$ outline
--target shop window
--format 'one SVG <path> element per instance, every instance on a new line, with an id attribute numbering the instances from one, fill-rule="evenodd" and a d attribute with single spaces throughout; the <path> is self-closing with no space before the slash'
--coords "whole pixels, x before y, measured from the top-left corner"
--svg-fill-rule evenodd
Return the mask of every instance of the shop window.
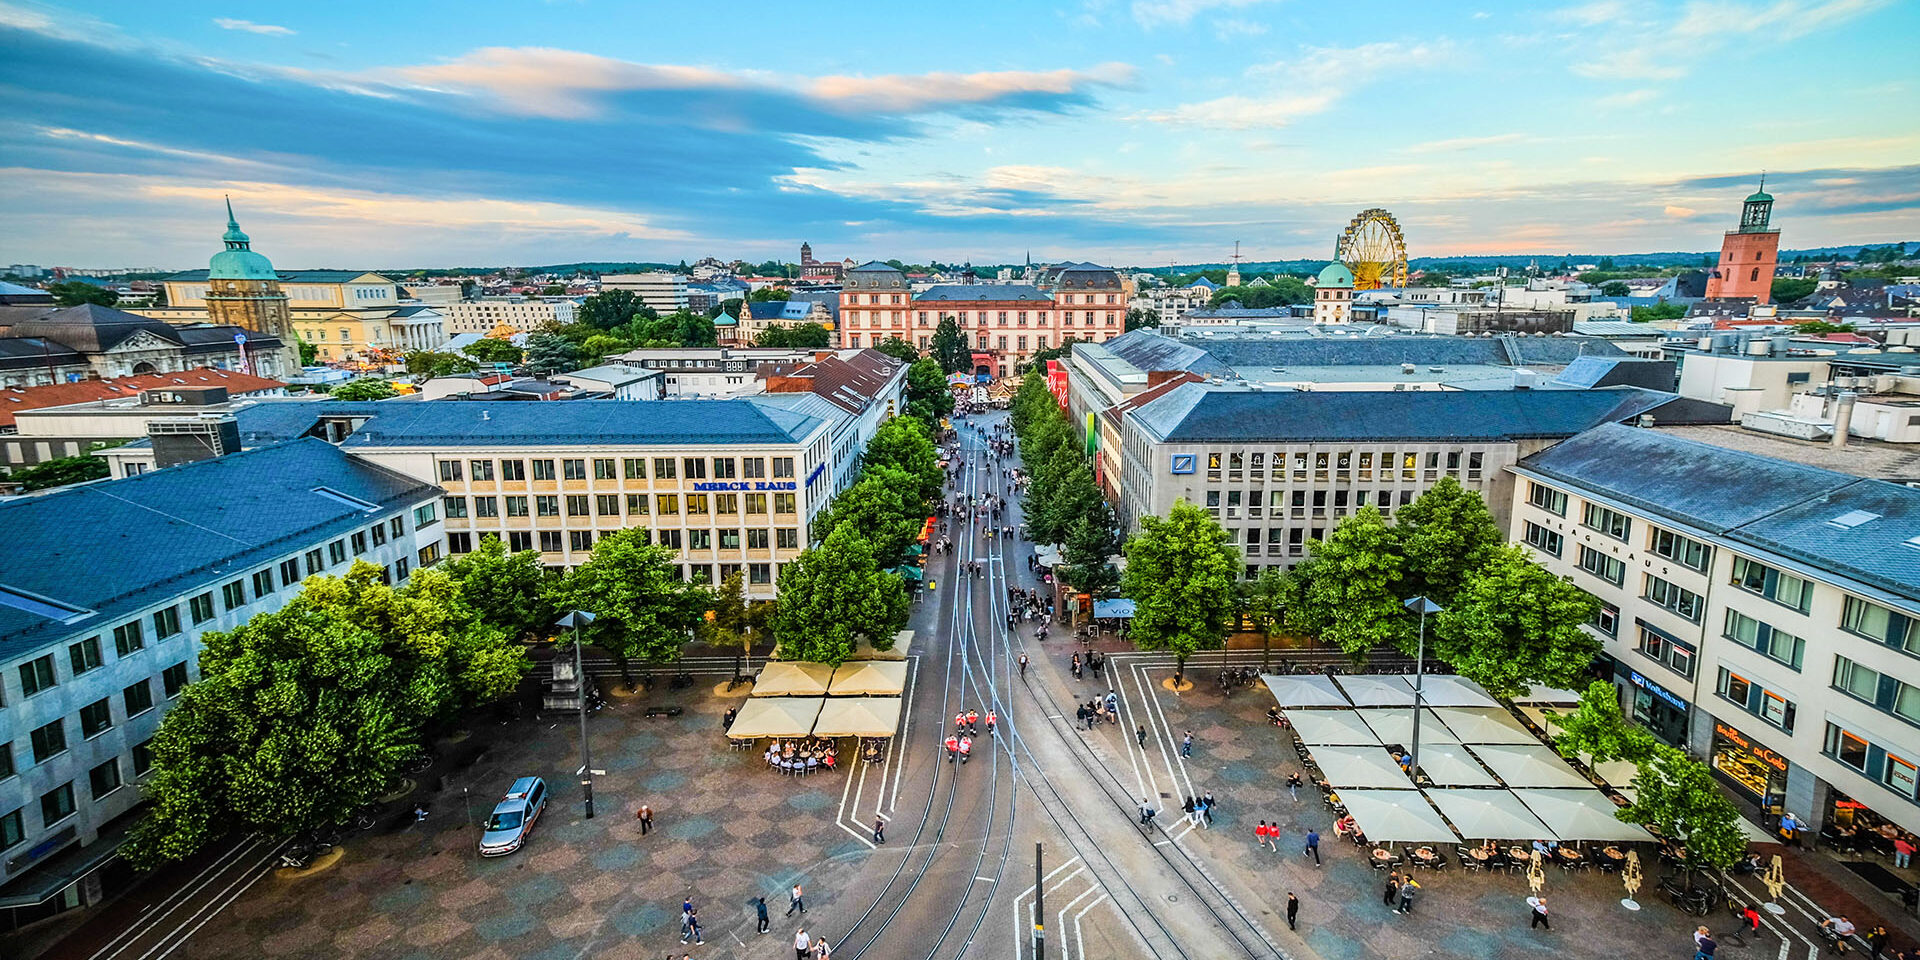
<path id="1" fill-rule="evenodd" d="M 1863 772 L 1867 769 L 1868 747 L 1866 741 L 1849 733 L 1832 723 L 1826 725 L 1826 737 L 1825 752 L 1840 762 Z"/>
<path id="2" fill-rule="evenodd" d="M 1915 799 L 1920 788 L 1920 778 L 1916 778 L 1916 765 L 1889 754 L 1882 780 L 1883 784 L 1905 799 Z"/>

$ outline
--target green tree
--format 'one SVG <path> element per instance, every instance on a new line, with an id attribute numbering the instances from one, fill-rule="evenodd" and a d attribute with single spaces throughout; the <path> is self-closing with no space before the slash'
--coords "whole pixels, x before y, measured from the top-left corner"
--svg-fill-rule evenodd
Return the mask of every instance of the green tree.
<path id="1" fill-rule="evenodd" d="M 1069 356 L 1075 344 L 1088 341 L 1083 341 L 1071 336 L 1067 336 L 1056 346 L 1036 351 L 1030 358 L 1029 363 L 1031 369 L 1037 372 L 1044 371 L 1046 362 L 1052 360 L 1060 360 Z"/>
<path id="2" fill-rule="evenodd" d="M 941 317 L 930 342 L 929 355 L 938 362 L 945 374 L 964 371 L 972 372 L 971 352 L 956 320 L 949 315 Z"/>
<path id="3" fill-rule="evenodd" d="M 380 568 L 360 560 L 344 577 L 312 577 L 283 609 L 256 615 L 236 631 L 203 635 L 199 681 L 187 686 L 153 738 L 155 770 L 144 791 L 152 807 L 122 852 L 143 868 L 184 858 L 227 833 L 258 831 L 275 837 L 342 822 L 399 777 L 402 766 L 421 751 L 425 729 L 469 706 L 506 695 L 528 669 L 523 652 L 463 601 L 458 584 L 436 569 L 421 570 L 399 591 L 379 583 Z"/>
<path id="4" fill-rule="evenodd" d="M 1197 651 L 1222 647 L 1234 617 L 1235 581 L 1241 558 L 1228 533 L 1202 509 L 1181 499 L 1174 504 L 1165 518 L 1150 515 L 1141 519 L 1141 529 L 1125 545 L 1127 564 L 1121 583 L 1122 594 L 1136 602 L 1130 637 L 1139 649 L 1171 651 L 1176 658 L 1178 676 L 1183 676 L 1185 662 Z"/>
<path id="5" fill-rule="evenodd" d="M 58 307 L 67 307 L 86 304 L 113 306 L 119 301 L 119 296 L 115 291 L 81 280 L 71 280 L 51 283 L 44 289 L 53 296 Z"/>
<path id="6" fill-rule="evenodd" d="M 905 385 L 906 413 L 920 420 L 931 436 L 936 434 L 940 420 L 947 417 L 954 408 L 954 399 L 945 377 L 937 362 L 928 357 L 911 362 Z"/>
<path id="7" fill-rule="evenodd" d="M 1630 287 L 1622 280 L 1612 280 L 1601 284 L 1601 295 L 1608 297 L 1624 297 L 1630 295 Z"/>
<path id="8" fill-rule="evenodd" d="M 769 286 L 752 291 L 747 299 L 751 302 L 786 302 L 790 296 L 789 292 L 786 288 Z"/>
<path id="9" fill-rule="evenodd" d="M 1849 333 L 1855 330 L 1854 326 L 1850 324 L 1838 324 L 1822 321 L 1809 321 L 1795 324 L 1794 329 L 1796 333 L 1814 335 L 1834 333 Z"/>
<path id="10" fill-rule="evenodd" d="M 1061 446 L 1046 464 L 1049 483 L 1042 487 L 1037 477 L 1023 503 L 1029 537 L 1036 543 L 1053 544 L 1065 541 L 1076 520 L 1096 512 L 1105 502 L 1093 480 L 1091 464 L 1071 446 Z"/>
<path id="11" fill-rule="evenodd" d="M 567 292 L 565 284 L 554 283 L 546 286 L 542 289 L 542 296 L 564 296 Z"/>
<path id="12" fill-rule="evenodd" d="M 110 467 L 104 459 L 83 454 L 74 456 L 51 459 L 28 467 L 17 469 L 8 476 L 10 480 L 20 484 L 25 491 L 45 489 L 104 478 L 110 475 Z"/>
<path id="13" fill-rule="evenodd" d="M 532 371 L 540 375 L 548 375 L 574 370 L 578 365 L 578 347 L 559 335 L 548 333 L 536 333 L 529 337 L 527 343 L 527 364 Z"/>
<path id="14" fill-rule="evenodd" d="M 1420 595 L 1445 606 L 1463 584 L 1469 572 L 1484 563 L 1505 540 L 1479 493 L 1465 489 L 1449 474 L 1398 513 L 1393 529 L 1404 561 L 1401 594 L 1403 598 Z"/>
<path id="15" fill-rule="evenodd" d="M 1063 557 L 1066 565 L 1058 572 L 1062 579 L 1081 591 L 1097 597 L 1111 590 L 1119 584 L 1119 576 L 1109 561 L 1110 557 L 1120 552 L 1122 546 L 1112 508 L 1102 499 L 1090 510 L 1074 519 L 1065 535 Z"/>
<path id="16" fill-rule="evenodd" d="M 632 349 L 632 344 L 618 336 L 610 334 L 595 334 L 586 338 L 579 348 L 580 355 L 596 362 L 602 358 Z"/>
<path id="17" fill-rule="evenodd" d="M 488 364 L 499 363 L 518 364 L 523 361 L 524 351 L 507 340 L 484 338 L 464 348 L 464 352 L 478 362 Z"/>
<path id="18" fill-rule="evenodd" d="M 1662 743 L 1653 743 L 1650 755 L 1640 762 L 1634 783 L 1636 790 L 1633 802 L 1615 812 L 1620 820 L 1657 829 L 1661 835 L 1686 844 L 1690 866 L 1724 870 L 1744 856 L 1748 843 L 1739 822 L 1740 813 L 1731 800 L 1722 792 L 1705 765 L 1688 757 L 1684 752 Z"/>
<path id="19" fill-rule="evenodd" d="M 583 633 L 583 640 L 603 649 L 619 662 L 623 678 L 632 687 L 631 663 L 636 660 L 652 664 L 674 663 L 713 602 L 709 590 L 680 580 L 677 554 L 669 547 L 648 543 L 646 529 L 630 528 L 605 534 L 593 547 L 590 558 L 553 582 L 546 597 L 556 611 L 585 610 L 598 618 Z M 563 633 L 562 642 L 571 642 L 571 633 Z"/>
<path id="20" fill-rule="evenodd" d="M 896 417 L 879 426 L 869 443 L 863 457 L 863 469 L 892 467 L 914 484 L 910 492 L 923 520 L 929 507 L 942 496 L 945 479 L 930 433 L 917 417 Z"/>
<path id="21" fill-rule="evenodd" d="M 646 308 L 642 300 L 631 291 L 617 289 L 604 291 L 584 298 L 576 308 L 574 322 L 595 330 L 609 330 L 628 323 L 644 310 L 651 315 L 651 310 Z"/>
<path id="22" fill-rule="evenodd" d="M 832 333 L 819 323 L 804 323 L 791 326 L 773 324 L 761 331 L 755 342 L 755 346 L 794 349 L 824 349 L 832 346 Z"/>
<path id="23" fill-rule="evenodd" d="M 1256 579 L 1241 585 L 1243 605 L 1263 640 L 1262 672 L 1270 668 L 1272 641 L 1283 633 L 1285 623 L 1286 577 L 1278 567 L 1269 566 L 1264 568 Z"/>
<path id="24" fill-rule="evenodd" d="M 1630 308 L 1630 320 L 1635 323 L 1656 322 L 1681 318 L 1687 316 L 1688 308 L 1684 305 L 1667 302 L 1662 302 L 1657 304 L 1634 306 Z"/>
<path id="25" fill-rule="evenodd" d="M 346 383 L 334 388 L 330 395 L 335 399 L 345 401 L 374 401 L 392 398 L 398 395 L 389 381 L 375 378 L 363 378 Z"/>
<path id="26" fill-rule="evenodd" d="M 1622 712 L 1618 689 L 1609 681 L 1597 680 L 1588 684 L 1575 711 L 1553 714 L 1552 723 L 1559 729 L 1554 744 L 1561 754 L 1571 756 L 1587 755 L 1592 765 L 1621 760 L 1637 764 L 1651 757 L 1656 741 L 1648 731 L 1630 722 Z"/>
<path id="27" fill-rule="evenodd" d="M 851 524 L 839 524 L 822 544 L 804 551 L 781 568 L 779 597 L 770 625 L 782 657 L 837 665 L 853 655 L 861 638 L 877 650 L 891 649 L 895 634 L 907 624 L 913 601 L 899 577 L 881 570 L 871 543 Z"/>
<path id="28" fill-rule="evenodd" d="M 1601 649 L 1601 642 L 1580 627 L 1598 611 L 1598 601 L 1564 577 L 1557 576 L 1531 560 L 1525 548 L 1516 545 L 1499 548 L 1473 572 L 1432 625 L 1433 650 L 1462 676 L 1475 681 L 1499 698 L 1521 695 L 1530 682 L 1566 687 L 1584 675 Z"/>
<path id="29" fill-rule="evenodd" d="M 1160 324 L 1160 318 L 1155 311 L 1144 308 L 1133 308 L 1128 311 L 1124 319 L 1124 331 L 1157 328 Z"/>
<path id="30" fill-rule="evenodd" d="M 743 676 L 743 659 L 750 655 L 755 635 L 765 633 L 774 607 L 773 601 L 751 601 L 745 594 L 743 574 L 736 570 L 725 578 L 715 596 L 713 605 L 701 628 L 702 639 L 718 648 L 733 648 L 736 652 L 734 676 L 737 681 Z"/>
<path id="31" fill-rule="evenodd" d="M 875 345 L 874 349 L 882 353 L 911 365 L 920 359 L 920 351 L 911 343 L 898 337 L 890 337 L 881 343 Z"/>
<path id="32" fill-rule="evenodd" d="M 484 619 L 506 631 L 509 637 L 516 640 L 543 633 L 557 618 L 558 614 L 546 596 L 551 577 L 541 563 L 539 552 L 531 550 L 508 553 L 498 534 L 483 535 L 475 551 L 452 557 L 440 568 L 460 584 L 462 596 Z"/>
<path id="33" fill-rule="evenodd" d="M 296 336 L 294 341 L 299 357 L 299 363 L 303 368 L 316 365 L 318 354 L 318 349 L 315 345 L 307 343 Z"/>
<path id="34" fill-rule="evenodd" d="M 1218 307 L 1233 301 L 1249 309 L 1260 309 L 1309 302 L 1313 299 L 1313 291 L 1297 278 L 1285 276 L 1279 276 L 1272 279 L 1267 287 L 1225 287 L 1218 290 L 1209 298 L 1209 306 Z"/>
<path id="35" fill-rule="evenodd" d="M 906 548 L 916 540 L 926 518 L 926 504 L 916 498 L 917 481 L 895 466 L 880 464 L 866 467 L 860 481 L 840 493 L 813 521 L 813 538 L 824 542 L 839 525 L 850 524 L 871 544 L 876 560 L 882 567 L 891 568 L 904 560 Z"/>
<path id="36" fill-rule="evenodd" d="M 407 354 L 405 361 L 407 371 L 411 374 L 433 377 L 443 377 L 474 370 L 476 366 L 473 361 L 452 353 L 428 351 L 415 351 Z"/>
<path id="37" fill-rule="evenodd" d="M 681 347 L 709 347 L 716 346 L 718 342 L 717 330 L 712 320 L 702 316 L 683 311 L 664 319 L 672 319 L 675 324 L 673 337 Z"/>
<path id="38" fill-rule="evenodd" d="M 1284 606 L 1287 625 L 1339 646 L 1355 663 L 1363 662 L 1371 650 L 1384 645 L 1403 646 L 1412 638 L 1413 627 L 1400 599 L 1405 562 L 1399 553 L 1396 536 L 1377 509 L 1369 506 L 1340 522 L 1325 539 L 1307 543 L 1309 557 L 1294 568 L 1286 583 Z"/>

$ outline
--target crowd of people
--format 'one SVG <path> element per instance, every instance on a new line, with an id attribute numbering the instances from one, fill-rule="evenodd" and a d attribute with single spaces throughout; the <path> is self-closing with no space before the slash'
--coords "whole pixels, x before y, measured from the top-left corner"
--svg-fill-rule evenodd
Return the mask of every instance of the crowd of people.
<path id="1" fill-rule="evenodd" d="M 837 766 L 837 748 L 834 741 L 828 738 L 802 737 L 772 740 L 764 754 L 764 758 L 769 768 L 788 773 L 810 773 L 820 769 L 832 772 Z"/>

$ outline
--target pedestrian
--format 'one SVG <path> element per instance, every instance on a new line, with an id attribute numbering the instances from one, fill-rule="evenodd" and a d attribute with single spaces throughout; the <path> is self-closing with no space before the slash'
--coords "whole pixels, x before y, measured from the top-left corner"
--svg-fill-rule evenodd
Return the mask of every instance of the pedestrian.
<path id="1" fill-rule="evenodd" d="M 1182 808 L 1185 818 L 1190 825 L 1194 822 L 1195 814 L 1197 807 L 1197 798 L 1192 796 L 1188 796 L 1183 804 Z"/>
<path id="2" fill-rule="evenodd" d="M 1293 800 L 1299 802 L 1299 789 L 1302 784 L 1302 779 L 1299 773 L 1296 772 L 1289 775 L 1287 785 Z"/>
<path id="3" fill-rule="evenodd" d="M 1413 904 L 1416 894 L 1421 888 L 1417 881 L 1409 873 L 1399 891 L 1399 904 L 1398 913 L 1403 914 L 1410 914 L 1413 908 Z"/>
<path id="4" fill-rule="evenodd" d="M 1889 936 L 1888 932 L 1884 926 L 1877 925 L 1866 935 L 1865 939 L 1870 950 L 1870 956 L 1874 960 L 1878 960 L 1886 946 Z"/>
<path id="5" fill-rule="evenodd" d="M 959 739 L 951 733 L 943 742 L 950 763 L 956 762 L 957 754 L 959 747 Z"/>
<path id="6" fill-rule="evenodd" d="M 1202 799 L 1207 825 L 1211 826 L 1213 819 L 1213 811 L 1216 805 L 1214 798 L 1209 789 L 1204 795 Z"/>
<path id="7" fill-rule="evenodd" d="M 823 936 L 815 940 L 815 956 L 820 960 L 830 960 L 831 954 L 831 948 L 828 942 Z"/>
<path id="8" fill-rule="evenodd" d="M 1144 749 L 1144 742 L 1147 736 L 1147 732 L 1143 725 L 1137 726 L 1136 737 L 1138 746 Z"/>
<path id="9" fill-rule="evenodd" d="M 1211 816 L 1208 804 L 1204 799 L 1196 802 L 1196 813 L 1195 818 L 1196 826 L 1203 828 L 1210 828 L 1211 822 Z"/>
<path id="10" fill-rule="evenodd" d="M 1019 667 L 1022 678 L 1024 678 L 1028 665 L 1028 656 L 1023 653 L 1019 659 Z"/>
<path id="11" fill-rule="evenodd" d="M 1398 870 L 1394 870 L 1386 877 L 1382 903 L 1391 906 L 1397 901 L 1402 879 Z"/>
<path id="12" fill-rule="evenodd" d="M 1152 809 L 1147 799 L 1143 797 L 1139 805 L 1139 823 L 1144 826 L 1149 824 L 1152 816 Z"/>
<path id="13" fill-rule="evenodd" d="M 803 915 L 807 912 L 804 903 L 804 893 L 802 885 L 797 882 L 792 885 L 790 892 L 790 906 L 786 915 L 790 916 L 797 910 Z"/>
<path id="14" fill-rule="evenodd" d="M 1192 731 L 1185 732 L 1182 744 L 1181 757 L 1188 758 L 1192 757 L 1193 736 Z"/>
<path id="15" fill-rule="evenodd" d="M 765 934 L 769 932 L 770 926 L 768 908 L 764 896 L 755 897 L 755 905 L 757 916 L 757 934 Z"/>
<path id="16" fill-rule="evenodd" d="M 689 911 L 687 917 L 687 924 L 694 938 L 695 944 L 704 944 L 700 925 L 696 911 Z"/>
<path id="17" fill-rule="evenodd" d="M 650 806 L 643 804 L 639 808 L 636 814 L 636 819 L 639 821 L 643 836 L 649 834 L 653 824 L 653 812 Z"/>
<path id="18" fill-rule="evenodd" d="M 1531 910 L 1531 917 L 1530 928 L 1544 927 L 1550 931 L 1551 929 L 1546 899 L 1542 896 L 1526 898 Z"/>
<path id="19" fill-rule="evenodd" d="M 1088 709 L 1085 703 L 1077 704 L 1076 715 L 1076 726 L 1086 724 L 1087 720 L 1087 713 Z"/>
<path id="20" fill-rule="evenodd" d="M 1310 828 L 1306 833 L 1305 846 L 1302 855 L 1311 855 L 1315 860 L 1317 868 L 1322 865 L 1319 847 L 1320 837 L 1316 830 Z"/>
<path id="21" fill-rule="evenodd" d="M 1081 679 L 1081 661 L 1078 653 L 1074 653 L 1071 657 L 1070 666 L 1071 673 L 1074 679 Z"/>
<path id="22" fill-rule="evenodd" d="M 1716 956 L 1718 943 L 1707 931 L 1703 926 L 1696 936 L 1696 949 L 1695 960 L 1712 960 Z"/>
<path id="23" fill-rule="evenodd" d="M 1759 912 L 1753 904 L 1747 904 L 1743 906 L 1742 918 L 1750 925 L 1750 933 L 1756 936 L 1759 934 L 1761 918 Z"/>
<path id="24" fill-rule="evenodd" d="M 873 842 L 877 844 L 884 845 L 885 841 L 884 828 L 884 820 L 879 817 L 875 818 L 873 830 Z"/>
<path id="25" fill-rule="evenodd" d="M 990 708 L 985 717 L 987 732 L 990 737 L 994 734 L 997 720 L 997 713 Z"/>
<path id="26" fill-rule="evenodd" d="M 1287 900 L 1286 917 L 1290 930 L 1297 930 L 1296 921 L 1299 906 L 1299 901 L 1295 893 L 1289 892 Z"/>
<path id="27" fill-rule="evenodd" d="M 794 941 L 796 960 L 809 960 L 811 941 L 803 926 L 796 934 Z"/>
<path id="28" fill-rule="evenodd" d="M 724 715 L 722 726 L 723 732 L 729 729 L 736 718 L 738 712 L 736 708 L 729 708 Z"/>
<path id="29" fill-rule="evenodd" d="M 1916 847 L 1910 838 L 1903 834 L 1893 841 L 1894 855 L 1894 866 L 1899 869 L 1907 868 L 1910 864 L 1912 856 L 1916 851 Z"/>
<path id="30" fill-rule="evenodd" d="M 969 762 L 972 743 L 972 737 L 961 737 L 959 745 L 960 762 L 964 765 Z"/>

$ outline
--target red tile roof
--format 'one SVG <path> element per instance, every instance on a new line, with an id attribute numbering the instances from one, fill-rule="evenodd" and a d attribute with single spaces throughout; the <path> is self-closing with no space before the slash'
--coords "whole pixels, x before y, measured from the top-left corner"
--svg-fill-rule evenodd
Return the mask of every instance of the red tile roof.
<path id="1" fill-rule="evenodd" d="M 0 428 L 11 428 L 15 425 L 14 413 L 18 411 L 126 397 L 137 397 L 142 390 L 184 386 L 204 387 L 223 386 L 231 396 L 285 389 L 287 385 L 281 382 L 239 372 L 209 368 L 196 368 L 180 372 L 138 375 L 112 379 L 89 380 L 23 388 L 0 388 Z"/>

